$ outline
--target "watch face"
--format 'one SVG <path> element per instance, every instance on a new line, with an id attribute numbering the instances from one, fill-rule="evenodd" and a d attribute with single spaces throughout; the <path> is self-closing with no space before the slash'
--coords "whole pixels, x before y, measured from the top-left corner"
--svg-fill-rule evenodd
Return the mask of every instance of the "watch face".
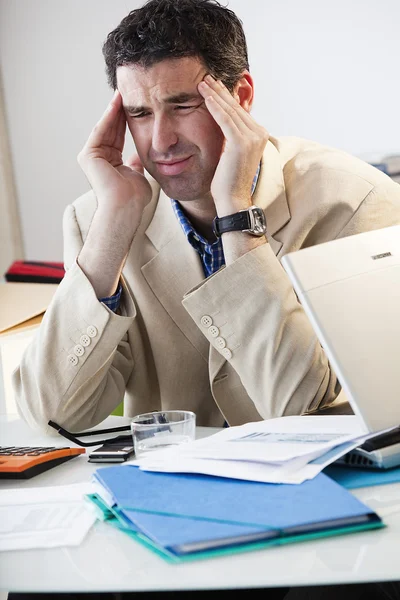
<path id="1" fill-rule="evenodd" d="M 252 207 L 249 212 L 250 212 L 252 222 L 250 227 L 251 233 L 255 234 L 260 236 L 266 234 L 266 221 L 264 213 L 262 209 L 258 207 Z"/>

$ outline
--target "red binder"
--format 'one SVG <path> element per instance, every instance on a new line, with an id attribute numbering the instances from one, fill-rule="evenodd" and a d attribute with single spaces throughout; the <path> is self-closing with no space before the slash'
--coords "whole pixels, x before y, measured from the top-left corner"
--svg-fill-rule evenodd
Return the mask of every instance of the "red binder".
<path id="1" fill-rule="evenodd" d="M 12 264 L 4 275 L 6 281 L 13 282 L 55 283 L 59 283 L 63 279 L 65 272 L 63 263 L 57 262 L 21 261 L 15 261 Z"/>

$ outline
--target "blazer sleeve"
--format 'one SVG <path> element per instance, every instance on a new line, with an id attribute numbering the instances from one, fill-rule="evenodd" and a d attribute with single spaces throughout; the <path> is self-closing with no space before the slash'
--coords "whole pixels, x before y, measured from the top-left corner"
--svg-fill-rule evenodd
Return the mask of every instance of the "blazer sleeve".
<path id="1" fill-rule="evenodd" d="M 218 338 L 213 337 L 213 332 L 202 324 L 202 316 L 206 315 L 218 329 L 230 352 L 227 359 L 239 376 L 242 384 L 263 419 L 309 412 L 329 406 L 339 394 L 341 386 L 290 283 L 288 276 L 269 245 L 265 244 L 245 254 L 232 264 L 222 269 L 188 293 L 183 300 L 183 305 L 214 348 L 223 354 L 224 349 L 218 349 Z M 373 188 L 363 200 L 336 237 L 342 237 L 373 229 L 378 229 L 400 223 L 400 185 L 389 182 Z M 217 372 L 214 376 L 216 381 L 221 375 Z"/>
<path id="2" fill-rule="evenodd" d="M 135 321 L 136 311 L 133 300 L 122 279 L 121 314 L 115 314 L 98 300 L 90 283 L 75 260 L 83 244 L 82 234 L 76 218 L 74 205 L 70 205 L 65 209 L 63 222 L 65 267 L 66 273 L 57 290 L 32 341 L 25 351 L 19 365 L 13 374 L 13 385 L 19 412 L 31 427 L 43 429 L 48 433 L 53 432 L 47 425 L 50 419 L 72 430 L 80 430 L 95 425 L 110 415 L 123 399 L 127 381 L 135 367 L 127 332 Z"/>

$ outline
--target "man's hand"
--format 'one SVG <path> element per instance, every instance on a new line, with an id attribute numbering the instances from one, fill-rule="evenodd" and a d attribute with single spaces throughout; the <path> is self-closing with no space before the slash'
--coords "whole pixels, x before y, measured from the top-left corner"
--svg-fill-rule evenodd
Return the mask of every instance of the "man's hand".
<path id="1" fill-rule="evenodd" d="M 145 177 L 143 168 L 138 157 L 133 158 L 124 166 L 122 158 L 126 127 L 126 121 L 120 94 L 116 91 L 112 100 L 102 117 L 93 130 L 86 144 L 78 156 L 78 162 L 86 175 L 98 201 L 98 207 L 94 216 L 84 245 L 78 257 L 78 263 L 92 285 L 99 299 L 115 294 L 121 273 L 135 233 L 140 223 L 144 208 L 150 202 L 152 194 L 151 186 Z"/>
<path id="2" fill-rule="evenodd" d="M 133 208 L 140 218 L 144 208 L 151 198 L 151 187 L 143 174 L 143 168 L 139 161 L 128 166 L 123 164 L 122 155 L 124 146 L 126 126 L 126 120 L 123 108 L 121 96 L 117 89 L 112 100 L 101 118 L 92 131 L 85 145 L 78 156 L 78 161 L 98 199 L 99 209 L 107 210 Z"/>
<path id="3" fill-rule="evenodd" d="M 266 130 L 256 123 L 249 113 L 245 110 L 220 81 L 217 81 L 207 74 L 204 79 L 198 86 L 199 91 L 204 98 L 208 110 L 221 129 L 225 139 L 223 150 L 211 184 L 211 191 L 219 218 L 247 208 L 252 204 L 251 195 L 252 183 L 269 136 Z M 266 237 L 256 237 L 238 232 L 228 232 L 223 234 L 222 239 L 225 261 L 227 266 L 245 254 L 262 245 L 267 243 Z"/>
<path id="4" fill-rule="evenodd" d="M 208 110 L 221 129 L 225 138 L 225 145 L 211 185 L 211 191 L 219 217 L 250 207 L 251 203 L 251 192 L 252 182 L 269 136 L 266 130 L 258 124 L 230 93 L 222 83 L 213 79 L 209 74 L 197 87 L 204 98 Z"/>

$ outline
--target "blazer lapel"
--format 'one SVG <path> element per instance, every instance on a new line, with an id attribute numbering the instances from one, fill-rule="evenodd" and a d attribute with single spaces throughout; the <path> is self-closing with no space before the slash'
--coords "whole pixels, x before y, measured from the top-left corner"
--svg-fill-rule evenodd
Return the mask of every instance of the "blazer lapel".
<path id="1" fill-rule="evenodd" d="M 256 188 L 253 195 L 253 203 L 263 209 L 265 213 L 267 224 L 267 238 L 270 245 L 276 256 L 283 245 L 280 240 L 274 237 L 277 232 L 289 221 L 291 217 L 287 201 L 281 161 L 279 152 L 275 145 L 275 139 L 271 137 L 267 144 L 261 160 L 261 168 Z"/>
<path id="2" fill-rule="evenodd" d="M 149 285 L 158 299 L 179 328 L 201 354 L 206 362 L 208 362 L 209 343 L 194 323 L 192 319 L 182 305 L 182 299 L 187 292 L 204 280 L 204 273 L 200 258 L 197 253 L 188 242 L 175 215 L 169 198 L 161 191 L 156 209 L 153 218 L 146 231 L 147 236 L 158 252 L 154 257 L 141 268 L 143 274 Z"/>
<path id="3" fill-rule="evenodd" d="M 155 294 L 176 324 L 209 364 L 211 382 L 217 377 L 226 360 L 208 341 L 182 306 L 182 300 L 185 294 L 204 280 L 204 273 L 199 256 L 187 240 L 175 215 L 169 198 L 161 191 L 154 215 L 146 231 L 147 236 L 159 253 L 142 267 L 142 273 Z M 276 256 L 282 246 L 282 242 L 274 236 L 291 218 L 286 196 L 281 160 L 274 138 L 269 139 L 261 161 L 261 167 L 256 189 L 253 195 L 253 203 L 265 211 L 267 223 L 267 238 Z"/>

